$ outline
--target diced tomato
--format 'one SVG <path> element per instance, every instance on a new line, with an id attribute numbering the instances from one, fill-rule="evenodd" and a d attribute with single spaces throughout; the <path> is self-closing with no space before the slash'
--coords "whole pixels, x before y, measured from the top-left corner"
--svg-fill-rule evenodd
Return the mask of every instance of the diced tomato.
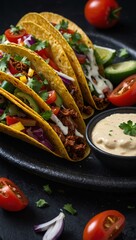
<path id="1" fill-rule="evenodd" d="M 57 106 L 53 106 L 51 107 L 53 114 L 57 115 L 59 113 L 60 109 L 61 108 Z"/>
<path id="2" fill-rule="evenodd" d="M 15 123 L 19 122 L 18 118 L 13 116 L 6 116 L 6 123 L 7 125 L 11 125 Z"/>
<path id="3" fill-rule="evenodd" d="M 44 59 L 50 58 L 50 57 L 49 53 L 46 48 L 43 49 L 34 51 L 36 52 L 36 53 Z"/>
<path id="4" fill-rule="evenodd" d="M 40 51 L 36 50 L 35 52 L 45 60 L 46 60 L 50 61 L 47 63 L 54 69 L 58 71 L 60 71 L 60 70 L 56 63 L 52 60 L 48 50 L 44 48 L 45 49 L 38 50 Z"/>
<path id="5" fill-rule="evenodd" d="M 74 35 L 74 31 L 70 29 L 60 29 L 60 31 L 62 34 L 67 33 L 72 35 L 73 33 Z"/>
<path id="6" fill-rule="evenodd" d="M 5 35 L 7 39 L 11 42 L 18 43 L 18 39 L 21 38 L 26 35 L 26 30 L 24 29 L 19 30 L 19 32 L 18 33 L 14 33 L 10 31 L 12 30 L 8 29 L 5 31 Z"/>
<path id="7" fill-rule="evenodd" d="M 13 65 L 10 60 L 8 66 L 10 72 L 12 72 L 10 73 L 14 75 L 18 73 L 18 71 Z"/>
<path id="8" fill-rule="evenodd" d="M 78 60 L 80 64 L 84 64 L 86 59 L 86 56 L 82 54 L 76 54 Z"/>
<path id="9" fill-rule="evenodd" d="M 57 98 L 57 94 L 56 94 L 55 90 L 51 90 L 53 91 L 49 91 L 48 94 L 48 100 L 47 98 L 46 103 L 50 105 L 51 104 L 55 102 Z"/>

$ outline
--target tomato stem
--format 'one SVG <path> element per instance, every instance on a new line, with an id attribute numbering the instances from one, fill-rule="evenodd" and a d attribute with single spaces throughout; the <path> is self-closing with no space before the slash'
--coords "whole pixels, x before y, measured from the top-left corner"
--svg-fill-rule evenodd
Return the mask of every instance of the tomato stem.
<path id="1" fill-rule="evenodd" d="M 120 7 L 117 8 L 113 10 L 111 10 L 109 19 L 112 21 L 114 19 L 118 19 L 119 18 L 119 14 L 122 8 Z"/>

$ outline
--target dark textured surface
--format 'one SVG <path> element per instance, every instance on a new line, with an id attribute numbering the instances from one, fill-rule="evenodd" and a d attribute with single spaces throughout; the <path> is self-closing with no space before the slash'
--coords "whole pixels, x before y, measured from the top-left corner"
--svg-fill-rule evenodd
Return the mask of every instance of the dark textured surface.
<path id="1" fill-rule="evenodd" d="M 107 209 L 115 209 L 120 211 L 125 214 L 127 221 L 123 234 L 117 239 L 124 240 L 136 240 L 136 234 L 135 220 L 136 214 L 135 206 L 136 190 L 136 177 L 135 172 L 124 175 L 121 170 L 118 173 L 112 172 L 102 166 L 99 161 L 94 161 L 91 156 L 83 162 L 74 164 L 61 159 L 55 159 L 55 157 L 33 147 L 0 133 L 0 176 L 8 177 L 21 187 L 29 198 L 29 205 L 24 211 L 17 213 L 10 213 L 0 210 L 0 239 L 5 240 L 31 240 L 42 239 L 42 235 L 33 233 L 33 224 L 41 223 L 55 217 L 63 207 L 64 203 L 71 203 L 77 211 L 77 216 L 72 216 L 65 212 L 66 216 L 64 233 L 60 239 L 67 239 L 77 240 L 82 239 L 82 235 L 83 229 L 86 223 L 94 214 Z M 135 24 L 132 23 L 136 21 L 135 12 L 135 2 L 132 6 L 129 1 L 119 1 L 123 8 L 121 19 L 119 24 L 114 28 L 106 31 L 102 30 L 98 30 L 90 26 L 85 20 L 83 14 L 83 8 L 86 1 L 76 0 L 72 1 L 60 0 L 50 0 L 28 1 L 24 0 L 19 2 L 15 0 L 1 3 L 0 32 L 2 33 L 11 24 L 15 24 L 23 14 L 32 11 L 54 11 L 72 19 L 85 30 L 96 44 L 101 44 L 105 46 L 120 48 L 127 47 L 134 58 L 136 54 L 135 51 L 136 35 Z M 39 198 L 44 198 L 50 205 L 43 209 L 37 208 L 35 203 Z M 43 190 L 43 185 L 48 183 L 54 192 L 49 197 Z"/>

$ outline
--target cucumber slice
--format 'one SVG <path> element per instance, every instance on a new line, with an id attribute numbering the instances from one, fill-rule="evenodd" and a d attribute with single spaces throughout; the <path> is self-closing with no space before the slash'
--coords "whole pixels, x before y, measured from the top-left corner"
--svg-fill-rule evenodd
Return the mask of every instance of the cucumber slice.
<path id="1" fill-rule="evenodd" d="M 104 47 L 96 45 L 94 45 L 95 50 L 97 51 L 101 59 L 102 64 L 105 66 L 109 65 L 113 60 L 116 54 L 116 50 L 114 49 Z"/>
<path id="2" fill-rule="evenodd" d="M 130 61 L 126 61 L 118 63 L 113 64 L 105 68 L 105 74 L 106 78 L 110 80 L 113 84 L 114 85 L 118 85 L 122 80 L 131 75 L 136 73 L 136 60 L 128 60 Z"/>

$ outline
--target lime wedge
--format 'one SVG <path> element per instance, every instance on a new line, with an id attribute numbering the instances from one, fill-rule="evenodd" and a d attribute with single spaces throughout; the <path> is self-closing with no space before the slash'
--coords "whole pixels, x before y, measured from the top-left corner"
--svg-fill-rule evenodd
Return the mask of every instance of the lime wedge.
<path id="1" fill-rule="evenodd" d="M 128 61 L 127 61 L 116 63 L 110 65 L 105 68 L 105 74 L 106 78 L 108 78 L 114 85 L 118 85 L 122 80 L 129 76 L 133 74 L 136 74 L 136 60 L 130 60 Z"/>
<path id="2" fill-rule="evenodd" d="M 95 50 L 97 51 L 101 59 L 103 65 L 106 66 L 110 64 L 114 58 L 116 54 L 116 50 L 114 49 L 104 47 L 96 45 L 94 45 Z"/>

